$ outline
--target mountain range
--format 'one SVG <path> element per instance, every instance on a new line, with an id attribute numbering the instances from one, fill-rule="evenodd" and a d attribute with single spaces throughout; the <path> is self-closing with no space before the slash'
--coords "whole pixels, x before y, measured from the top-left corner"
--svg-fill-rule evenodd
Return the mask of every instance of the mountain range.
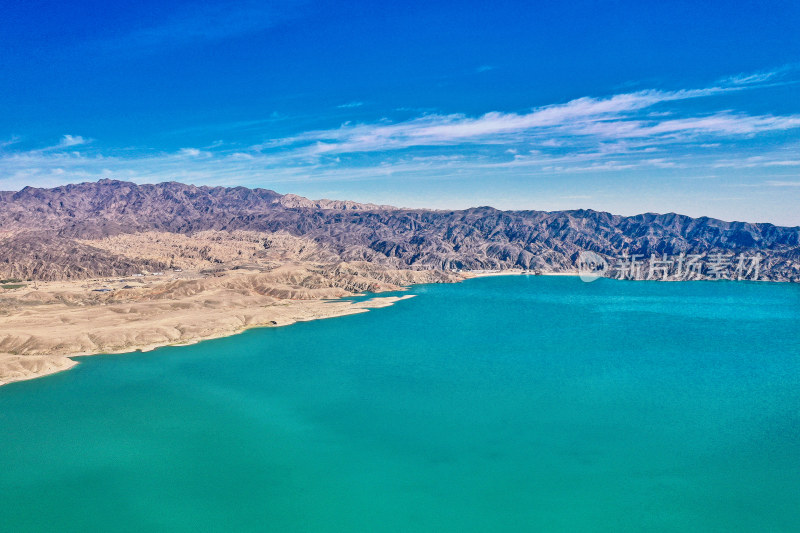
<path id="1" fill-rule="evenodd" d="M 589 210 L 553 211 L 504 211 L 485 206 L 453 211 L 403 208 L 346 201 L 314 200 L 258 188 L 193 186 L 175 182 L 142 185 L 112 179 L 45 189 L 30 187 L 11 192 L 0 192 L 0 278 L 30 280 L 64 280 L 123 275 L 174 268 L 182 258 L 196 258 L 202 265 L 229 268 L 280 257 L 332 263 L 361 261 L 392 269 L 439 270 L 498 270 L 519 268 L 535 272 L 573 272 L 583 253 L 592 252 L 611 266 L 606 275 L 619 275 L 620 257 L 638 257 L 646 278 L 648 260 L 672 258 L 664 278 L 685 280 L 687 273 L 674 266 L 685 257 L 725 258 L 727 268 L 724 277 L 707 265 L 694 270 L 694 279 L 734 277 L 738 260 L 759 257 L 758 280 L 800 281 L 800 227 L 781 227 L 766 223 L 728 222 L 706 217 L 696 218 L 672 213 L 623 216 Z M 195 234 L 211 241 L 207 246 L 192 246 Z M 182 242 L 165 248 L 163 244 L 174 237 Z M 134 237 L 146 235 L 150 248 Z M 228 251 L 214 255 L 215 246 Z M 276 245 L 285 248 L 277 255 Z"/>

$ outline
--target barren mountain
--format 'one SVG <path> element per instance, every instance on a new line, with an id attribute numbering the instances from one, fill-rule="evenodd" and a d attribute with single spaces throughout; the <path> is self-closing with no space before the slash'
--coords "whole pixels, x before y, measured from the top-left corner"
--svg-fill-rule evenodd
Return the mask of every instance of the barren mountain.
<path id="1" fill-rule="evenodd" d="M 672 214 L 648 214 L 626 217 L 588 210 L 548 212 L 536 211 L 501 211 L 487 206 L 455 211 L 408 209 L 332 200 L 313 201 L 264 189 L 200 187 L 172 182 L 152 185 L 105 180 L 42 190 L 29 187 L 17 192 L 0 192 L 0 277 L 49 280 L 132 274 L 136 272 L 184 266 L 214 268 L 295 259 L 332 263 L 339 261 L 366 261 L 386 268 L 437 269 L 505 269 L 513 267 L 545 271 L 573 270 L 582 250 L 593 251 L 612 263 L 624 254 L 637 255 L 645 262 L 651 257 L 724 254 L 735 267 L 736 257 L 761 255 L 760 279 L 800 281 L 800 227 L 782 227 L 761 223 L 731 222 Z M 709 277 L 710 271 L 700 269 L 697 277 Z"/>

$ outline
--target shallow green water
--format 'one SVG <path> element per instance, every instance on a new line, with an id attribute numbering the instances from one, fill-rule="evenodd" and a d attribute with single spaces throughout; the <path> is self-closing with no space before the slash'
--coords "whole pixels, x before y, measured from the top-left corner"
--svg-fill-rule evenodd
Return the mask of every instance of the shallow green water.
<path id="1" fill-rule="evenodd" d="M 500 277 L 473 280 L 457 285 L 415 286 L 416 298 L 361 315 L 248 332 L 234 337 L 140 354 L 90 357 L 70 372 L 0 388 L 0 531 L 348 531 L 741 532 L 800 532 L 800 286 L 727 282 L 667 283 L 600 281 L 586 285 L 576 278 Z"/>

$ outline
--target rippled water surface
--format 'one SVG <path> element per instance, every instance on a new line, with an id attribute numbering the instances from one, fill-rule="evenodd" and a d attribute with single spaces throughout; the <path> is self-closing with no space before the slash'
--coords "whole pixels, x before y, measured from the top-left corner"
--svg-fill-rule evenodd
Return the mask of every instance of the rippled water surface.
<path id="1" fill-rule="evenodd" d="M 412 288 L 416 298 L 360 315 L 252 331 L 233 337 L 145 353 L 84 358 L 72 371 L 0 388 L 0 531 L 250 531 L 467 532 L 471 531 L 616 532 L 800 532 L 800 289 L 797 285 L 741 282 L 580 282 L 577 278 L 507 276 Z"/>

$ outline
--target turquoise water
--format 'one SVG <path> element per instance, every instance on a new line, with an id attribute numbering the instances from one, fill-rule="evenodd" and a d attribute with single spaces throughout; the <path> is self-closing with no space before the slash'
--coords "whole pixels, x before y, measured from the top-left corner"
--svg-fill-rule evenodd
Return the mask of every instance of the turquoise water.
<path id="1" fill-rule="evenodd" d="M 238 336 L 146 353 L 84 358 L 72 371 L 0 388 L 0 531 L 54 531 L 497 532 L 800 532 L 800 286 L 738 282 L 661 283 L 602 280 L 589 284 L 565 277 L 498 277 L 471 280 L 461 284 L 415 286 L 416 298 L 361 315 L 250 331 Z"/>

